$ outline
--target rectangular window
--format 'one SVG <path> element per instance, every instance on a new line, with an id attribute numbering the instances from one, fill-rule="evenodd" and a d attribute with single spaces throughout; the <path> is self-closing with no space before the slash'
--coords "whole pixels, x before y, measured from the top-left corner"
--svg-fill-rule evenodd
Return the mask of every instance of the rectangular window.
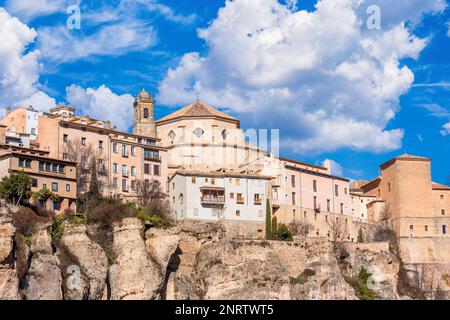
<path id="1" fill-rule="evenodd" d="M 261 196 L 260 194 L 254 194 L 254 204 L 257 205 L 261 205 L 262 201 Z"/>
<path id="2" fill-rule="evenodd" d="M 295 175 L 291 175 L 291 183 L 292 187 L 295 187 Z"/>
<path id="3" fill-rule="evenodd" d="M 230 193 L 230 199 L 234 199 L 234 193 Z"/>
<path id="4" fill-rule="evenodd" d="M 128 155 L 127 152 L 127 146 L 126 145 L 122 145 L 122 155 L 127 156 Z"/>
<path id="5" fill-rule="evenodd" d="M 195 184 L 196 182 L 196 177 L 192 177 L 192 184 Z"/>
<path id="6" fill-rule="evenodd" d="M 66 184 L 66 192 L 70 192 L 71 189 L 70 184 Z"/>
<path id="7" fill-rule="evenodd" d="M 445 209 L 441 209 L 441 215 L 445 215 Z"/>
<path id="8" fill-rule="evenodd" d="M 135 166 L 131 166 L 131 174 L 132 176 L 136 176 L 136 167 Z"/>
<path id="9" fill-rule="evenodd" d="M 52 185 L 52 192 L 57 192 L 58 190 L 58 183 L 53 182 Z"/>
<path id="10" fill-rule="evenodd" d="M 113 143 L 113 151 L 114 153 L 118 153 L 118 147 L 117 143 Z"/>
<path id="11" fill-rule="evenodd" d="M 56 164 L 52 164 L 52 172 L 58 172 L 58 165 Z"/>
<path id="12" fill-rule="evenodd" d="M 86 145 L 86 138 L 84 137 L 81 138 L 81 143 L 82 145 Z"/>
<path id="13" fill-rule="evenodd" d="M 144 173 L 146 174 L 150 174 L 150 165 L 148 164 L 144 164 Z"/>
<path id="14" fill-rule="evenodd" d="M 425 232 L 428 232 L 428 225 L 425 225 Z"/>
<path id="15" fill-rule="evenodd" d="M 68 142 L 68 136 L 69 135 L 65 134 L 63 136 L 63 142 L 66 143 Z"/>
<path id="16" fill-rule="evenodd" d="M 158 165 L 154 165 L 154 175 L 156 176 L 160 176 L 160 166 Z"/>
<path id="17" fill-rule="evenodd" d="M 159 151 L 157 150 L 144 149 L 144 158 L 146 159 L 159 160 Z"/>
<path id="18" fill-rule="evenodd" d="M 127 179 L 122 179 L 122 189 L 123 191 L 127 191 L 128 187 L 127 183 Z"/>
<path id="19" fill-rule="evenodd" d="M 68 154 L 67 153 L 63 153 L 63 160 L 68 161 L 69 159 Z"/>
<path id="20" fill-rule="evenodd" d="M 410 225 L 410 230 L 414 230 L 414 226 L 412 225 Z"/>
<path id="21" fill-rule="evenodd" d="M 133 180 L 131 182 L 131 188 L 134 192 L 136 189 L 136 182 L 137 181 Z"/>
<path id="22" fill-rule="evenodd" d="M 38 180 L 37 179 L 33 179 L 32 182 L 32 187 L 38 187 Z"/>
<path id="23" fill-rule="evenodd" d="M 128 175 L 127 166 L 128 165 L 122 165 L 122 175 L 126 175 L 124 176 Z"/>
<path id="24" fill-rule="evenodd" d="M 99 141 L 99 149 L 103 149 L 103 141 Z"/>
<path id="25" fill-rule="evenodd" d="M 63 165 L 59 165 L 59 173 L 64 173 L 65 166 Z"/>
<path id="26" fill-rule="evenodd" d="M 31 168 L 31 160 L 27 159 L 26 161 L 25 159 L 25 167 L 27 168 Z"/>
<path id="27" fill-rule="evenodd" d="M 446 234 L 447 232 L 447 227 L 448 226 L 444 225 L 443 224 L 442 229 L 443 234 Z"/>
<path id="28" fill-rule="evenodd" d="M 242 193 L 238 193 L 237 196 L 237 204 L 244 204 L 244 199 L 242 195 Z"/>
<path id="29" fill-rule="evenodd" d="M 315 180 L 313 180 L 313 191 L 316 192 L 317 192 L 317 181 Z"/>
<path id="30" fill-rule="evenodd" d="M 54 201 L 53 203 L 53 207 L 55 211 L 57 211 L 61 209 L 61 202 L 59 201 Z"/>
<path id="31" fill-rule="evenodd" d="M 136 147 L 132 146 L 131 149 L 131 154 L 132 156 L 136 156 Z"/>
<path id="32" fill-rule="evenodd" d="M 118 165 L 119 164 L 115 163 L 113 165 L 113 171 L 114 173 L 118 173 Z"/>
<path id="33" fill-rule="evenodd" d="M 236 210 L 236 216 L 238 216 L 239 218 L 240 214 L 240 210 Z"/>
<path id="34" fill-rule="evenodd" d="M 335 185 L 335 196 L 338 197 L 339 195 L 339 186 L 337 185 Z"/>
<path id="35" fill-rule="evenodd" d="M 314 209 L 317 209 L 318 207 L 317 201 L 317 197 L 315 196 L 313 197 Z"/>
<path id="36" fill-rule="evenodd" d="M 292 192 L 292 205 L 296 205 L 296 193 L 294 192 Z"/>
<path id="37" fill-rule="evenodd" d="M 47 183 L 46 185 L 44 182 L 43 187 L 42 189 L 45 190 L 47 189 Z"/>
<path id="38" fill-rule="evenodd" d="M 45 170 L 47 171 L 51 171 L 51 164 L 50 163 L 46 163 L 45 166 Z"/>
<path id="39" fill-rule="evenodd" d="M 18 166 L 20 167 L 24 167 L 24 159 L 19 159 Z"/>
<path id="40" fill-rule="evenodd" d="M 342 202 L 340 205 L 340 213 L 343 214 L 344 214 L 344 205 Z"/>
<path id="41" fill-rule="evenodd" d="M 327 199 L 327 212 L 331 212 L 331 203 L 330 199 Z"/>
<path id="42" fill-rule="evenodd" d="M 39 169 L 40 171 L 44 171 L 44 162 L 39 162 Z"/>
<path id="43" fill-rule="evenodd" d="M 215 185 L 215 179 L 211 179 L 211 184 L 214 185 Z"/>

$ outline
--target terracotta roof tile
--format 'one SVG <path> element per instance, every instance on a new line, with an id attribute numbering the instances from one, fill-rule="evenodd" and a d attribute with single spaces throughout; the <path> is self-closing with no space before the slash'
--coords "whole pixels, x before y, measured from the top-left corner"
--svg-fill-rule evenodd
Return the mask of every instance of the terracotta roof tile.
<path id="1" fill-rule="evenodd" d="M 159 123 L 164 122 L 185 117 L 213 117 L 224 118 L 235 122 L 239 122 L 238 119 L 216 109 L 203 103 L 199 102 L 194 103 L 174 112 L 174 113 L 168 115 L 155 122 Z"/>
<path id="2" fill-rule="evenodd" d="M 446 186 L 441 184 L 436 183 L 432 183 L 432 189 L 435 190 L 450 190 L 450 186 Z"/>

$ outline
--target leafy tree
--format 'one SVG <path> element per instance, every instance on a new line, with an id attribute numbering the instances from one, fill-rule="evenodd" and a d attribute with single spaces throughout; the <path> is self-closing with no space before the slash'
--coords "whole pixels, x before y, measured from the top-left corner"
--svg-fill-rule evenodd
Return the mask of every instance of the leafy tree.
<path id="1" fill-rule="evenodd" d="M 3 177 L 0 183 L 0 197 L 8 201 L 13 204 L 18 205 L 24 201 L 29 199 L 32 194 L 31 190 L 32 182 L 32 178 L 27 174 L 23 172 L 13 173 L 8 176 Z"/>
<path id="2" fill-rule="evenodd" d="M 58 202 L 60 198 L 59 196 L 48 189 L 44 189 L 37 191 L 32 194 L 33 199 L 40 201 L 46 201 L 49 199 L 55 202 Z"/>
<path id="3" fill-rule="evenodd" d="M 280 224 L 274 234 L 277 240 L 284 241 L 292 241 L 293 239 L 292 233 L 290 231 L 287 225 L 283 224 Z"/>

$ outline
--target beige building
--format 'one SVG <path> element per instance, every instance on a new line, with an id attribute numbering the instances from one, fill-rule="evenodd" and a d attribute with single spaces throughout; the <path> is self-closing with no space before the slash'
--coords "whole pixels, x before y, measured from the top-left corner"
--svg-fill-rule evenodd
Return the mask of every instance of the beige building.
<path id="1" fill-rule="evenodd" d="M 261 162 L 268 153 L 246 142 L 246 135 L 240 127 L 239 120 L 203 103 L 198 101 L 156 121 L 156 129 L 163 146 L 168 149 L 169 174 L 173 174 L 176 170 L 183 169 L 205 171 L 225 170 L 238 172 L 249 171 L 253 172 L 263 170 Z"/>
<path id="2" fill-rule="evenodd" d="M 109 121 L 99 120 L 86 116 L 75 115 L 75 108 L 63 105 L 53 109 L 48 113 L 39 114 L 34 131 L 38 133 L 34 146 L 49 153 L 50 157 L 67 161 L 84 162 L 91 155 L 96 158 L 97 173 L 100 191 L 106 196 L 119 195 L 126 201 L 132 201 L 136 199 L 136 186 L 138 181 L 149 181 L 153 179 L 160 181 L 164 191 L 166 191 L 167 181 L 167 153 L 165 148 L 161 147 L 160 141 L 154 133 L 144 135 L 121 132 L 112 127 Z M 151 133 L 154 126 L 145 116 L 153 118 L 153 104 L 148 103 L 150 97 L 145 91 L 141 91 L 137 97 L 134 105 L 135 117 L 135 132 Z M 1 122 L 9 128 L 14 127 L 16 132 L 21 132 L 27 127 L 22 125 L 24 108 L 19 108 L 7 114 Z M 87 191 L 88 185 L 83 183 L 83 188 L 79 192 Z M 85 171 L 78 174 L 89 176 Z M 20 119 L 20 125 L 13 124 Z"/>
<path id="3" fill-rule="evenodd" d="M 59 196 L 59 200 L 55 201 L 48 199 L 45 201 L 39 201 L 41 206 L 51 210 L 59 211 L 63 211 L 67 209 L 76 210 L 76 200 L 77 188 L 76 180 L 77 176 L 76 165 L 74 162 L 66 161 L 49 157 L 49 152 L 39 150 L 13 146 L 5 144 L 0 144 L 0 179 L 12 173 L 24 172 L 31 176 L 32 180 L 32 184 L 31 191 L 34 192 L 47 189 Z"/>
<path id="4" fill-rule="evenodd" d="M 403 260 L 406 263 L 418 264 L 423 263 L 450 263 L 450 238 L 449 234 L 450 218 L 450 187 L 433 183 L 431 179 L 431 159 L 405 154 L 388 161 L 380 166 L 382 174 L 377 178 L 362 186 L 364 194 L 374 196 L 377 200 L 369 205 L 369 216 L 373 218 L 375 222 L 381 219 L 386 219 L 392 222 L 393 228 L 397 235 Z"/>

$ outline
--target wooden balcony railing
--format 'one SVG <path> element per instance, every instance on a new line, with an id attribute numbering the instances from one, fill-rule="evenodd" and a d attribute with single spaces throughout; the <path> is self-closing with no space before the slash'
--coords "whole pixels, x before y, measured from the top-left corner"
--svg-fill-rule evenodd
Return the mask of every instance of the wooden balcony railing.
<path id="1" fill-rule="evenodd" d="M 201 203 L 204 204 L 213 204 L 224 205 L 225 203 L 225 196 L 213 196 L 203 195 L 205 196 L 201 196 Z"/>

